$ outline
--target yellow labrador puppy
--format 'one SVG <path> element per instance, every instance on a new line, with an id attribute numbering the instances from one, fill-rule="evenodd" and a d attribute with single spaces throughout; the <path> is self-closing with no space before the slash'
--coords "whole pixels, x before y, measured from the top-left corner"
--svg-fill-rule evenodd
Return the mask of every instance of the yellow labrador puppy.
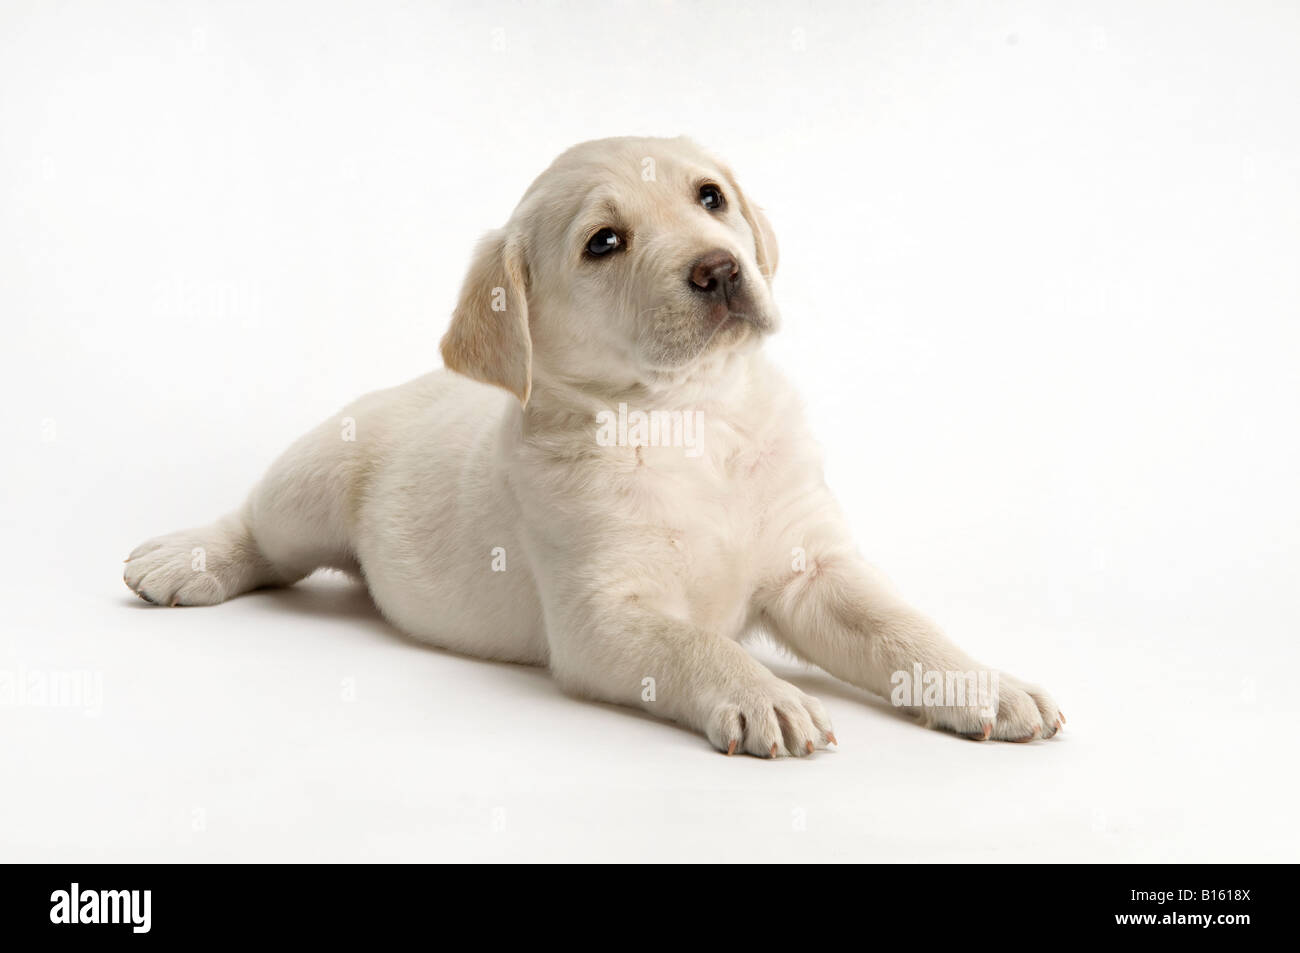
<path id="1" fill-rule="evenodd" d="M 288 585 L 323 566 L 361 574 L 385 617 L 416 638 L 467 654 L 547 666 L 566 691 L 637 707 L 702 732 L 719 751 L 803 756 L 836 740 L 823 705 L 760 664 L 739 643 L 748 634 L 763 629 L 791 651 L 837 676 L 917 712 L 925 723 L 979 739 L 1027 740 L 1054 735 L 1062 721 L 1056 703 L 1042 690 L 979 666 L 923 616 L 905 604 L 858 554 L 823 476 L 794 392 L 764 358 L 759 344 L 779 323 L 770 288 L 778 247 L 768 222 L 725 166 L 686 139 L 619 138 L 583 143 L 562 154 L 530 187 L 505 227 L 486 236 L 475 254 L 441 350 L 448 369 L 362 398 L 288 448 L 239 510 L 209 525 L 153 539 L 130 554 L 124 580 L 141 598 L 163 605 L 211 605 L 263 585 Z"/>

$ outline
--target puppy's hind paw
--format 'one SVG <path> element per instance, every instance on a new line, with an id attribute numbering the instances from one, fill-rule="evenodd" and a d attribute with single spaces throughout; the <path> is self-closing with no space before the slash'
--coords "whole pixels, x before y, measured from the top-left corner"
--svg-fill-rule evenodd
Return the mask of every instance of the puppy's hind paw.
<path id="1" fill-rule="evenodd" d="M 139 597 L 149 603 L 166 606 L 214 605 L 225 600 L 226 594 L 219 575 L 209 569 L 209 548 L 194 538 L 181 534 L 173 534 L 148 541 L 133 551 L 127 560 L 123 576 L 126 585 Z"/>
<path id="2" fill-rule="evenodd" d="M 233 516 L 202 528 L 174 533 L 152 539 L 140 545 L 127 557 L 124 573 L 125 584 L 144 601 L 163 606 L 191 606 L 214 605 L 257 586 L 277 580 L 241 522 Z"/>

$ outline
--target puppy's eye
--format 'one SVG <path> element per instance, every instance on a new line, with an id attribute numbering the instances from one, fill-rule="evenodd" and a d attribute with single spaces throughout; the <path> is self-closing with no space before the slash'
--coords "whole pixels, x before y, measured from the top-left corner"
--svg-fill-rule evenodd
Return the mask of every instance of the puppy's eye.
<path id="1" fill-rule="evenodd" d="M 719 210 L 725 206 L 725 199 L 720 189 L 716 185 L 710 184 L 706 184 L 700 188 L 699 195 L 700 202 L 703 207 L 712 211 Z"/>
<path id="2" fill-rule="evenodd" d="M 586 250 L 590 255 L 599 257 L 606 255 L 622 246 L 623 240 L 620 235 L 611 228 L 604 228 L 594 234 L 587 243 Z"/>

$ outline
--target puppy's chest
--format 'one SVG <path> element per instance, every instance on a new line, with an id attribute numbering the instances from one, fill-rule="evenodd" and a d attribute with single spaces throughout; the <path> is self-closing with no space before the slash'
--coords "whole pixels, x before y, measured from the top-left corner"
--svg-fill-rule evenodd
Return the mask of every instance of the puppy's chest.
<path id="1" fill-rule="evenodd" d="M 770 506 L 783 477 L 780 440 L 760 439 L 721 422 L 701 428 L 699 443 L 693 448 L 634 446 L 624 477 L 629 523 L 645 528 L 650 546 L 666 544 L 665 556 L 696 577 L 748 577 L 749 565 L 770 516 Z"/>

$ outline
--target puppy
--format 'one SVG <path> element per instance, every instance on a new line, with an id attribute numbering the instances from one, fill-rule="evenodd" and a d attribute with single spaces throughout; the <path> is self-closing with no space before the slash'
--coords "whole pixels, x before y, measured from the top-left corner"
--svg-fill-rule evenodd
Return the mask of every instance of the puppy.
<path id="1" fill-rule="evenodd" d="M 686 139 L 619 138 L 584 143 L 565 152 L 531 185 L 506 226 L 485 236 L 475 253 L 441 349 L 447 369 L 362 398 L 290 446 L 238 510 L 212 523 L 145 542 L 128 557 L 124 581 L 143 599 L 161 605 L 212 605 L 258 587 L 290 584 L 323 566 L 363 577 L 379 609 L 400 630 L 441 647 L 481 657 L 542 665 L 572 694 L 637 707 L 695 730 L 725 753 L 803 756 L 836 741 L 824 705 L 763 667 L 740 644 L 760 629 L 803 660 L 918 713 L 923 723 L 982 740 L 1026 741 L 1055 734 L 1063 720 L 1054 701 L 1040 689 L 979 666 L 926 618 L 905 604 L 856 551 L 790 387 L 765 359 L 759 345 L 779 324 L 770 286 L 779 255 L 772 228 L 726 167 Z"/>

